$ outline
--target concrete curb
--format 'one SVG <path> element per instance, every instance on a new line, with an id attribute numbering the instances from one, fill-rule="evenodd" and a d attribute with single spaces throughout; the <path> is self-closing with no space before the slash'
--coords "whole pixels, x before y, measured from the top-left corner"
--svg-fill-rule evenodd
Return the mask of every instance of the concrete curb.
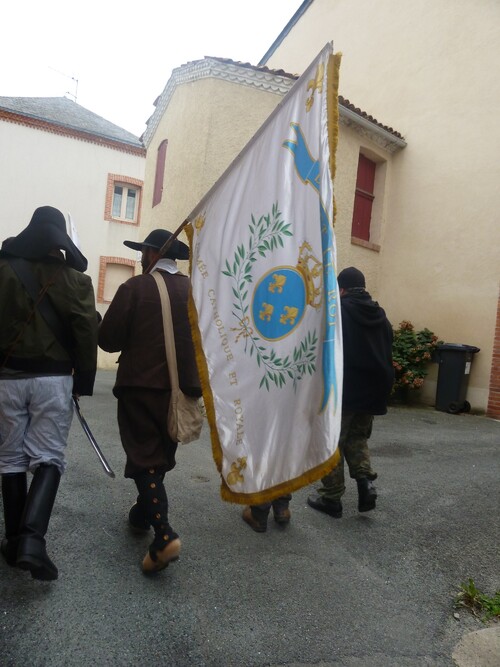
<path id="1" fill-rule="evenodd" d="M 500 667 L 500 627 L 492 627 L 469 633 L 463 636 L 456 646 L 453 652 L 452 657 L 458 667 Z"/>

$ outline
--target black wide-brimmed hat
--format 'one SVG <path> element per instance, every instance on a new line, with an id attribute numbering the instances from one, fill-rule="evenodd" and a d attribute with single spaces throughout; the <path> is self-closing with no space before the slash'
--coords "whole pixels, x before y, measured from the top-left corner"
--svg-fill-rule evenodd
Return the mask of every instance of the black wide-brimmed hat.
<path id="1" fill-rule="evenodd" d="M 67 265 L 81 272 L 86 271 L 88 263 L 86 259 L 67 234 L 65 216 L 57 209 L 50 206 L 44 206 L 36 209 L 27 227 L 16 236 L 6 240 L 2 246 L 2 252 L 21 258 L 34 260 L 44 258 L 51 250 L 60 249 L 65 251 Z"/>
<path id="2" fill-rule="evenodd" d="M 145 247 L 149 247 L 160 250 L 167 240 L 171 238 L 172 234 L 170 231 L 162 229 L 156 229 L 149 233 L 144 242 L 124 241 L 124 245 L 132 249 L 142 251 Z M 175 238 L 165 254 L 165 258 L 185 260 L 189 259 L 189 247 L 184 243 Z"/>

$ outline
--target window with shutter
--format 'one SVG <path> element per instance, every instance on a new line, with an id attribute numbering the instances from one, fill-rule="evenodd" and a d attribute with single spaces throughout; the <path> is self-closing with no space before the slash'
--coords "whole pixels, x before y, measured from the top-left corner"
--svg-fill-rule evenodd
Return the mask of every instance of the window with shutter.
<path id="1" fill-rule="evenodd" d="M 376 163 L 366 157 L 361 153 L 359 157 L 356 186 L 353 214 L 352 227 L 352 236 L 366 241 L 370 241 L 370 229 L 374 196 Z"/>
<path id="2" fill-rule="evenodd" d="M 152 206 L 155 206 L 160 203 L 162 198 L 164 177 L 166 155 L 168 140 L 164 139 L 160 144 L 158 148 L 157 157 L 155 177 Z"/>

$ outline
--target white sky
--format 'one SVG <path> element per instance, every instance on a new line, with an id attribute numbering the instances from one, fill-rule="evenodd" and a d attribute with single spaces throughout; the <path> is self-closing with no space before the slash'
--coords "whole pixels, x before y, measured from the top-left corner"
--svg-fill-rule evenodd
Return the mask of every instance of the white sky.
<path id="1" fill-rule="evenodd" d="M 73 100 L 78 79 L 77 101 L 81 105 L 138 136 L 144 132 L 146 121 L 154 111 L 153 102 L 162 91 L 173 69 L 187 62 L 209 56 L 222 57 L 257 64 L 301 4 L 302 0 L 106 0 L 88 0 L 84 3 L 68 0 L 26 0 L 22 2 L 7 2 L 2 9 L 2 35 L 0 41 L 0 96 L 66 96 Z"/>

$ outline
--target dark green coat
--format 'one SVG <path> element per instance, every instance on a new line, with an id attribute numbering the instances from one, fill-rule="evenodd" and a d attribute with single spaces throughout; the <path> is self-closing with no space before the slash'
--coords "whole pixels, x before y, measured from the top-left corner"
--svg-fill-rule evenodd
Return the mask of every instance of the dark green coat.
<path id="1" fill-rule="evenodd" d="M 69 352 L 61 346 L 37 309 L 33 309 L 33 302 L 6 259 L 0 256 L 0 365 L 10 369 L 25 371 L 31 375 L 44 374 L 64 375 L 74 373 L 74 392 L 81 395 L 92 395 L 97 363 L 97 320 L 94 293 L 90 277 L 66 265 L 63 259 L 50 256 L 29 262 L 41 286 L 50 284 L 46 294 L 66 325 L 71 348 Z M 5 355 L 9 355 L 4 365 Z M 15 340 L 17 345 L 11 349 Z"/>

